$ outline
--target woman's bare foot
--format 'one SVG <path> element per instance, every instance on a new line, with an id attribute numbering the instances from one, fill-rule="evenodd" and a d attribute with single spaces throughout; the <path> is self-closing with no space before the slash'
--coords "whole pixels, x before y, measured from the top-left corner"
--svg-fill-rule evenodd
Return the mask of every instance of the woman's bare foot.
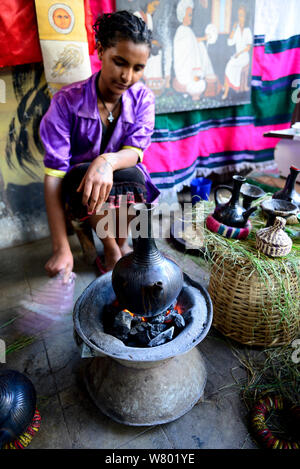
<path id="1" fill-rule="evenodd" d="M 105 261 L 105 265 L 108 272 L 109 271 L 113 270 L 114 267 L 118 261 L 122 256 L 120 249 L 115 249 L 117 250 L 110 250 L 108 251 L 104 250 Z"/>
<path id="2" fill-rule="evenodd" d="M 125 240 L 121 239 L 117 239 L 117 242 L 121 252 L 122 256 L 123 256 L 131 252 L 132 252 L 132 248 L 129 245 L 127 239 Z"/>
<path id="3" fill-rule="evenodd" d="M 114 270 L 113 269 L 115 265 L 122 256 L 121 250 L 120 249 L 115 239 L 113 238 L 107 238 L 104 240 L 102 240 L 104 248 L 105 266 L 107 270 L 108 271 Z"/>

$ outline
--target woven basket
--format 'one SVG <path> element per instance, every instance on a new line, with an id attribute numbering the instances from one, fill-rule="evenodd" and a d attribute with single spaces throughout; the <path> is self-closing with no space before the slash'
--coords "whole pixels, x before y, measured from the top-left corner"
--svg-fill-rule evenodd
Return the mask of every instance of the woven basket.
<path id="1" fill-rule="evenodd" d="M 299 276 L 294 267 L 287 268 L 288 274 L 285 273 L 284 288 L 279 284 L 278 280 L 270 275 L 270 279 L 265 284 L 248 260 L 240 264 L 231 262 L 220 255 L 215 257 L 212 268 L 208 290 L 213 303 L 214 315 L 213 324 L 217 330 L 226 336 L 246 345 L 267 347 L 287 345 L 299 335 L 300 324 L 299 299 Z M 282 308 L 282 304 L 286 304 L 282 297 L 289 293 L 288 308 Z M 285 310 L 280 312 L 280 307 Z"/>

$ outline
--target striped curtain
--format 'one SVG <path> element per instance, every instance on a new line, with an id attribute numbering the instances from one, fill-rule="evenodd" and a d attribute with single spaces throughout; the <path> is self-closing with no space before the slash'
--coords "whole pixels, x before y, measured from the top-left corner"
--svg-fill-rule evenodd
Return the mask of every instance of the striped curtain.
<path id="1" fill-rule="evenodd" d="M 144 160 L 156 185 L 165 193 L 175 192 L 190 181 L 198 172 L 205 176 L 215 173 L 224 173 L 249 168 L 258 168 L 263 169 L 274 167 L 274 149 L 279 139 L 265 138 L 263 134 L 271 129 L 282 129 L 290 127 L 291 118 L 295 105 L 291 98 L 295 90 L 295 79 L 300 78 L 300 12 L 298 0 L 259 0 L 256 4 L 253 56 L 251 104 L 223 108 L 157 115 L 152 144 L 145 154 Z"/>

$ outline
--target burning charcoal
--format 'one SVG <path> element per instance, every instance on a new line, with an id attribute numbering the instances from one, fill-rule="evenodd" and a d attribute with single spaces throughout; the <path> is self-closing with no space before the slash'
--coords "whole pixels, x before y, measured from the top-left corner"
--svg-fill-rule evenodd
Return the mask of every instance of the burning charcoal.
<path id="1" fill-rule="evenodd" d="M 165 320 L 165 315 L 164 313 L 159 315 L 158 315 L 153 318 L 151 322 L 153 324 L 160 324 L 164 322 Z"/>
<path id="2" fill-rule="evenodd" d="M 149 347 L 158 346 L 163 344 L 168 341 L 172 339 L 174 331 L 174 327 L 172 327 L 162 332 L 157 336 L 151 340 L 148 344 Z"/>
<path id="3" fill-rule="evenodd" d="M 116 315 L 114 323 L 114 332 L 116 336 L 117 337 L 121 340 L 126 340 L 131 329 L 132 316 L 128 313 L 127 312 L 122 310 Z"/>
<path id="4" fill-rule="evenodd" d="M 182 313 L 182 315 L 185 321 L 189 321 L 190 320 L 192 316 L 191 309 L 188 310 Z"/>
<path id="5" fill-rule="evenodd" d="M 185 321 L 181 314 L 177 314 L 173 316 L 173 319 L 177 328 L 181 329 L 185 327 Z"/>
<path id="6" fill-rule="evenodd" d="M 138 323 L 142 323 L 143 321 L 143 316 L 139 315 L 135 315 L 133 318 L 134 322 Z"/>
<path id="7" fill-rule="evenodd" d="M 141 345 L 143 346 L 147 345 L 150 340 L 151 340 L 150 331 L 150 327 L 147 323 L 143 322 L 139 324 L 138 324 L 131 328 L 130 332 L 128 336 L 128 340 L 130 341 L 130 345 L 133 346 Z"/>
<path id="8" fill-rule="evenodd" d="M 150 324 L 150 332 L 151 338 L 153 338 L 160 334 L 162 332 L 166 330 L 168 326 L 165 324 Z"/>
<path id="9" fill-rule="evenodd" d="M 135 337 L 136 340 L 139 345 L 147 346 L 149 342 L 151 339 L 149 331 L 144 329 L 142 332 L 138 332 Z"/>
<path id="10" fill-rule="evenodd" d="M 138 332 L 143 332 L 148 329 L 149 329 L 149 325 L 147 323 L 143 322 L 139 324 L 134 327 L 136 328 Z"/>

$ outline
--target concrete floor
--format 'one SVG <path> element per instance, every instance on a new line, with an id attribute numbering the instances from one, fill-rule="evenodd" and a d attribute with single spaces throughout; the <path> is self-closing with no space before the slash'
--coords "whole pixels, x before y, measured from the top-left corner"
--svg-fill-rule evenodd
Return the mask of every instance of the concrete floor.
<path id="1" fill-rule="evenodd" d="M 245 372 L 231 350 L 231 343 L 221 336 L 212 328 L 202 343 L 198 346 L 204 357 L 206 363 L 208 378 L 203 398 L 192 410 L 176 421 L 158 426 L 144 427 L 132 427 L 119 424 L 104 416 L 92 403 L 84 387 L 81 377 L 82 370 L 85 365 L 85 360 L 81 358 L 73 338 L 73 326 L 71 312 L 64 320 L 38 337 L 30 344 L 7 355 L 6 362 L 0 366 L 17 370 L 26 374 L 32 381 L 37 391 L 38 407 L 42 417 L 41 427 L 29 446 L 30 449 L 179 449 L 253 449 L 258 447 L 249 434 L 247 426 L 247 411 L 239 396 L 239 388 L 234 385 L 235 379 L 245 377 Z M 19 301 L 33 290 L 44 285 L 48 280 L 44 271 L 44 265 L 51 253 L 50 239 L 45 239 L 26 245 L 0 251 L 0 338 L 6 342 L 6 348 L 18 340 L 18 332 L 13 322 L 2 326 L 17 316 Z M 158 240 L 158 247 L 178 262 L 184 271 L 196 281 L 207 287 L 209 276 L 208 271 L 199 267 L 192 259 L 176 250 L 165 241 Z M 70 239 L 75 259 L 74 270 L 77 274 L 74 301 L 95 278 L 97 274 L 93 267 L 87 265 L 83 260 L 80 247 L 76 237 L 71 235 Z"/>

